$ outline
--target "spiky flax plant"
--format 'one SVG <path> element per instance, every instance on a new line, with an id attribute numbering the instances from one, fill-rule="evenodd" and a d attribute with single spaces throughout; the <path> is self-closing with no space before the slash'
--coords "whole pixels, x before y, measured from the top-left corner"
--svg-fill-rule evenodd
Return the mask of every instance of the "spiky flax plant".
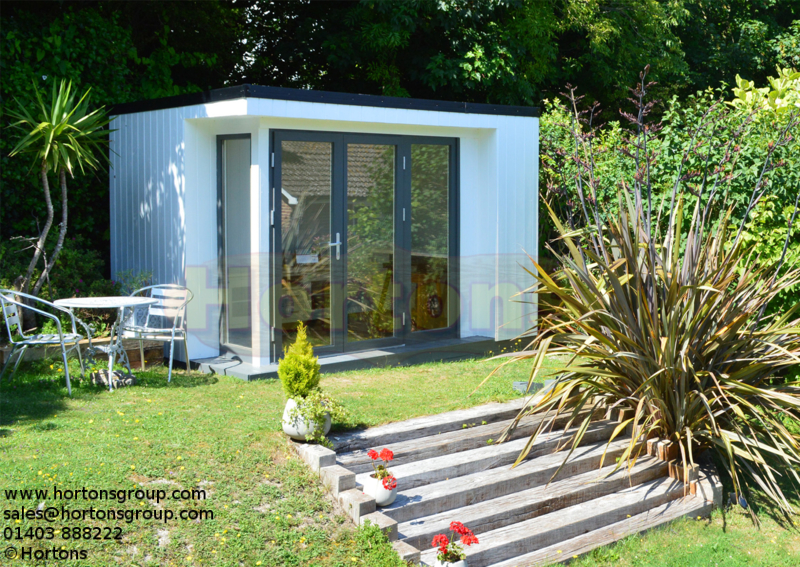
<path id="1" fill-rule="evenodd" d="M 589 122 L 596 109 L 581 111 L 573 89 L 565 95 L 571 106 L 572 170 L 564 179 L 573 184 L 573 213 L 564 223 L 549 209 L 559 237 L 551 247 L 559 266 L 552 275 L 531 258 L 534 284 L 526 293 L 546 293 L 556 299 L 525 350 L 503 363 L 531 363 L 530 383 L 536 379 L 546 355 L 564 361 L 554 373 L 554 383 L 531 398 L 514 423 L 531 414 L 548 413 L 517 460 L 525 459 L 539 433 L 554 427 L 559 416 L 571 415 L 565 461 L 580 442 L 592 418 L 610 409 L 627 410 L 608 443 L 630 434 L 630 443 L 615 468 L 632 467 L 645 450 L 643 440 L 656 437 L 678 444 L 679 460 L 686 469 L 696 464 L 702 452 L 714 452 L 732 481 L 737 498 L 756 485 L 787 515 L 795 513 L 784 490 L 799 487 L 800 436 L 786 424 L 800 422 L 800 388 L 781 377 L 788 368 L 800 364 L 800 306 L 772 315 L 766 308 L 782 289 L 800 283 L 798 266 L 783 266 L 783 261 L 767 265 L 742 245 L 741 232 L 750 212 L 767 191 L 769 177 L 776 169 L 775 151 L 790 144 L 797 117 L 791 117 L 765 151 L 744 217 L 734 223 L 723 189 L 737 175 L 737 150 L 753 120 L 748 118 L 733 126 L 724 120 L 726 113 L 709 109 L 694 127 L 686 153 L 668 180 L 651 178 L 660 161 L 652 147 L 659 124 L 648 125 L 645 120 L 654 103 L 647 101 L 647 68 L 633 91 L 637 114 L 625 115 L 632 124 L 626 151 L 634 168 L 632 178 L 620 183 L 615 202 L 598 202 L 599 183 L 594 166 L 594 137 Z M 699 159 L 701 168 L 686 172 L 686 164 Z"/>

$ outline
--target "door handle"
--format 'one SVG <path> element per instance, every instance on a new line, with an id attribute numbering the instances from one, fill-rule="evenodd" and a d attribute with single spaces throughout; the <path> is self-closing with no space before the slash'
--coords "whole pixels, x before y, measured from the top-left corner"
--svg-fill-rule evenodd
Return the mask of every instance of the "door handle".
<path id="1" fill-rule="evenodd" d="M 340 252 L 342 243 L 340 237 L 340 233 L 336 232 L 336 242 L 329 242 L 329 246 L 332 247 L 336 247 L 336 259 L 340 261 Z"/>

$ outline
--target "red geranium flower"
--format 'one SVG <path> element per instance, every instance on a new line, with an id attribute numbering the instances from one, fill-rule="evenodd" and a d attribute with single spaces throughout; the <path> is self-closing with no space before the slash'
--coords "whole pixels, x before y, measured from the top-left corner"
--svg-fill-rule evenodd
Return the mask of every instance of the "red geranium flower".
<path id="1" fill-rule="evenodd" d="M 390 490 L 392 490 L 396 488 L 397 484 L 397 482 L 394 476 L 387 476 L 382 479 L 382 483 L 385 489 Z"/>
<path id="2" fill-rule="evenodd" d="M 442 553 L 446 552 L 446 549 L 449 543 L 449 540 L 447 536 L 443 534 L 439 534 L 434 536 L 432 543 L 432 547 L 439 547 Z"/>
<path id="3" fill-rule="evenodd" d="M 453 532 L 463 536 L 471 532 L 464 524 L 460 522 L 455 521 L 450 523 L 450 528 Z"/>
<path id="4" fill-rule="evenodd" d="M 470 531 L 470 532 L 466 534 L 461 536 L 461 541 L 464 545 L 469 546 L 473 544 L 478 544 L 479 542 L 477 537 Z"/>
<path id="5" fill-rule="evenodd" d="M 379 456 L 383 461 L 388 462 L 393 460 L 393 452 L 387 448 L 383 448 L 385 449 L 382 449 Z"/>
<path id="6" fill-rule="evenodd" d="M 367 454 L 373 460 L 377 460 L 379 457 L 378 453 L 374 450 L 369 450 Z"/>

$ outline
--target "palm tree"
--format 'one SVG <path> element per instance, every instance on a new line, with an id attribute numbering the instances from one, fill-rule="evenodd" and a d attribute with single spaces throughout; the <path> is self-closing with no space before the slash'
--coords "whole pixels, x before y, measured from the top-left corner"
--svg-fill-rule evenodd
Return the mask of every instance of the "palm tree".
<path id="1" fill-rule="evenodd" d="M 62 248 L 67 230 L 68 208 L 67 173 L 74 178 L 76 166 L 84 174 L 86 168 L 97 170 L 102 159 L 108 162 L 108 156 L 102 150 L 108 143 L 106 127 L 110 121 L 103 106 L 88 113 L 90 88 L 85 92 L 76 103 L 71 81 L 62 80 L 58 86 L 54 82 L 50 104 L 46 104 L 38 88 L 34 85 L 37 106 L 33 109 L 14 98 L 18 106 L 16 111 L 10 110 L 9 115 L 17 121 L 10 126 L 22 132 L 23 137 L 9 155 L 33 154 L 32 168 L 38 168 L 42 184 L 47 212 L 47 220 L 34 246 L 34 253 L 19 288 L 24 293 L 38 294 L 53 268 Z M 58 176 L 61 189 L 62 218 L 57 241 L 49 260 L 45 259 L 45 264 L 30 292 L 34 271 L 44 253 L 46 241 L 53 222 L 54 212 L 48 176 L 52 172 Z"/>

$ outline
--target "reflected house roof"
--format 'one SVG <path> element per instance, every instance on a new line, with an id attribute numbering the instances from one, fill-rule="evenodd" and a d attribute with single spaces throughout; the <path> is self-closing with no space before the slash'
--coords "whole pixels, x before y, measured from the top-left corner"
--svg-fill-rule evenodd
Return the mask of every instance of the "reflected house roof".
<path id="1" fill-rule="evenodd" d="M 288 199 L 287 193 L 298 200 L 301 196 L 329 196 L 331 189 L 331 142 L 285 141 L 282 144 L 282 157 L 281 172 L 283 199 Z M 394 157 L 393 146 L 366 144 L 349 144 L 347 161 L 348 165 L 347 191 L 348 197 L 367 197 L 376 184 L 375 168 L 383 166 L 387 160 L 387 155 Z"/>
<path id="2" fill-rule="evenodd" d="M 394 146 L 367 144 L 349 144 L 347 152 L 347 191 L 348 197 L 366 197 L 372 191 L 383 175 L 387 166 L 391 167 L 393 172 L 394 160 Z"/>

